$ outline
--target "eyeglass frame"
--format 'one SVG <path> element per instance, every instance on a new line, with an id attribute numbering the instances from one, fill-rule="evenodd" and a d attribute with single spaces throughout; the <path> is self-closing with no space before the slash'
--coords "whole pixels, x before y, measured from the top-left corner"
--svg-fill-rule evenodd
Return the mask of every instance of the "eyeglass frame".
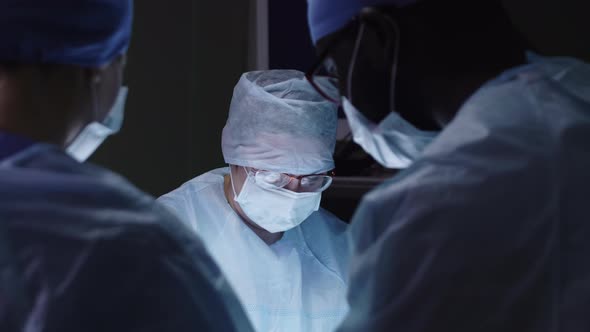
<path id="1" fill-rule="evenodd" d="M 335 104 L 340 105 L 342 101 L 334 99 L 324 92 L 322 88 L 315 82 L 314 77 L 318 77 L 314 74 L 319 68 L 323 67 L 325 61 L 328 57 L 332 48 L 340 42 L 340 38 L 337 38 L 331 42 L 322 53 L 320 56 L 308 70 L 306 71 L 305 76 L 306 79 L 318 94 L 319 94 L 325 99 Z M 339 79 L 339 77 L 329 76 L 318 76 L 321 77 L 326 77 L 330 78 Z"/>
<path id="2" fill-rule="evenodd" d="M 286 173 L 280 172 L 271 171 L 259 169 L 252 167 L 244 167 L 247 173 L 248 173 L 252 172 L 254 176 L 259 172 L 263 171 L 264 172 L 271 172 L 288 176 L 290 178 L 288 183 L 283 186 L 278 188 L 283 188 L 290 184 L 294 179 L 299 181 L 300 183 L 303 178 L 315 176 L 322 176 L 326 177 L 330 179 L 330 182 L 336 175 L 336 173 L 332 170 L 323 173 L 327 173 L 325 174 L 318 174 L 298 175 L 298 176 Z M 324 190 L 318 191 L 321 192 L 327 189 L 327 186 Z"/>
<path id="3" fill-rule="evenodd" d="M 314 81 L 315 73 L 324 63 L 333 47 L 342 41 L 340 36 L 336 36 L 334 40 L 327 46 L 318 59 L 304 75 L 307 80 L 317 93 L 327 100 L 339 106 L 342 104 L 342 100 L 336 100 L 332 98 Z M 353 51 L 346 75 L 347 79 L 346 96 L 352 104 L 352 86 L 351 82 L 358 53 L 366 24 L 363 19 L 362 13 L 352 18 L 350 22 L 354 22 L 360 25 L 357 34 Z M 400 39 L 400 30 L 397 23 L 393 18 L 388 18 L 394 30 L 396 37 L 395 39 L 394 52 L 390 77 L 390 107 L 393 111 L 395 104 L 396 81 L 398 68 Z M 372 7 L 366 7 L 361 12 L 379 11 L 379 9 Z M 330 78 L 339 79 L 339 77 L 328 76 Z M 341 30 L 339 34 L 343 34 L 345 30 Z"/>

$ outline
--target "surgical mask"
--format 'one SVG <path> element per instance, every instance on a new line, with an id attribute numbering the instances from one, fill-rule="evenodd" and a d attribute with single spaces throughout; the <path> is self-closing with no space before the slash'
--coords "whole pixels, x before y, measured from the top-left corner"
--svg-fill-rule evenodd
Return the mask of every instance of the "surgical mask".
<path id="1" fill-rule="evenodd" d="M 104 141 L 107 137 L 116 133 L 119 131 L 122 125 L 124 116 L 124 110 L 128 89 L 127 87 L 121 87 L 117 97 L 110 111 L 102 122 L 91 122 L 84 128 L 82 130 L 70 145 L 66 148 L 66 152 L 72 157 L 80 162 L 86 161 Z"/>
<path id="2" fill-rule="evenodd" d="M 302 193 L 294 192 L 284 188 L 276 187 L 257 180 L 244 168 L 247 173 L 247 177 L 239 195 L 236 195 L 235 189 L 233 183 L 233 177 L 231 178 L 234 195 L 234 199 L 239 205 L 248 218 L 264 229 L 271 233 L 283 232 L 296 227 L 309 217 L 313 212 L 319 209 L 321 198 L 321 192 L 306 192 Z"/>
<path id="3" fill-rule="evenodd" d="M 423 131 L 416 128 L 404 119 L 397 112 L 392 112 L 378 124 L 373 123 L 368 119 L 353 106 L 346 97 L 343 97 L 342 107 L 347 118 L 353 136 L 353 140 L 359 145 L 380 164 L 385 167 L 395 169 L 408 167 L 437 136 L 438 132 Z"/>

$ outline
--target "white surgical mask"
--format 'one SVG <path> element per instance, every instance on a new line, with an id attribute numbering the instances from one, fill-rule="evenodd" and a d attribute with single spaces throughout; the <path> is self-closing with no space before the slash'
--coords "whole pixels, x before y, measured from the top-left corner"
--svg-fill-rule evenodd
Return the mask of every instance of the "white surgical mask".
<path id="1" fill-rule="evenodd" d="M 404 168 L 409 166 L 435 138 L 438 133 L 429 131 L 423 131 L 416 128 L 404 119 L 396 112 L 392 112 L 378 124 L 373 123 L 355 108 L 346 97 L 343 97 L 342 107 L 348 121 L 353 137 L 354 142 L 358 144 L 381 165 L 387 168 Z"/>
<path id="2" fill-rule="evenodd" d="M 321 198 L 321 193 L 317 192 L 313 192 L 297 193 L 284 188 L 274 187 L 263 182 L 257 183 L 255 179 L 247 173 L 247 177 L 242 187 L 240 194 L 237 196 L 234 187 L 234 199 L 239 205 L 248 218 L 264 229 L 271 233 L 283 232 L 298 226 L 315 211 L 319 209 Z M 232 189 L 233 187 L 233 176 L 232 178 Z"/>
<path id="3" fill-rule="evenodd" d="M 66 148 L 66 152 L 75 159 L 81 162 L 86 161 L 104 141 L 107 137 L 116 133 L 120 130 L 123 122 L 125 104 L 128 91 L 128 87 L 121 87 L 117 97 L 111 109 L 104 120 L 101 122 L 91 122 L 84 128 L 82 130 L 70 145 Z"/>

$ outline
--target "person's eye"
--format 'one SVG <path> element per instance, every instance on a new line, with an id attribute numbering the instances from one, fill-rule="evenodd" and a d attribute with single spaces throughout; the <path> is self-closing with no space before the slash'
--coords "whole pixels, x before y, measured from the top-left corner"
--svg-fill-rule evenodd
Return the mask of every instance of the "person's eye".
<path id="1" fill-rule="evenodd" d="M 320 177 L 313 176 L 311 177 L 307 177 L 302 179 L 301 184 L 304 186 L 319 186 L 322 182 L 322 178 Z"/>
<path id="2" fill-rule="evenodd" d="M 279 174 L 273 173 L 267 173 L 263 175 L 263 179 L 265 182 L 272 183 L 272 184 L 281 182 L 281 177 Z"/>

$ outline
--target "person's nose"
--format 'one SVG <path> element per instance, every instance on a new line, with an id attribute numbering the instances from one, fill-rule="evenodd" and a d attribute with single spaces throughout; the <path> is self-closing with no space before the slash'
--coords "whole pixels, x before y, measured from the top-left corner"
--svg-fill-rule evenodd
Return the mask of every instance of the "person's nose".
<path id="1" fill-rule="evenodd" d="M 301 190 L 301 180 L 296 178 L 291 178 L 290 182 L 284 188 L 294 192 L 300 192 Z"/>

